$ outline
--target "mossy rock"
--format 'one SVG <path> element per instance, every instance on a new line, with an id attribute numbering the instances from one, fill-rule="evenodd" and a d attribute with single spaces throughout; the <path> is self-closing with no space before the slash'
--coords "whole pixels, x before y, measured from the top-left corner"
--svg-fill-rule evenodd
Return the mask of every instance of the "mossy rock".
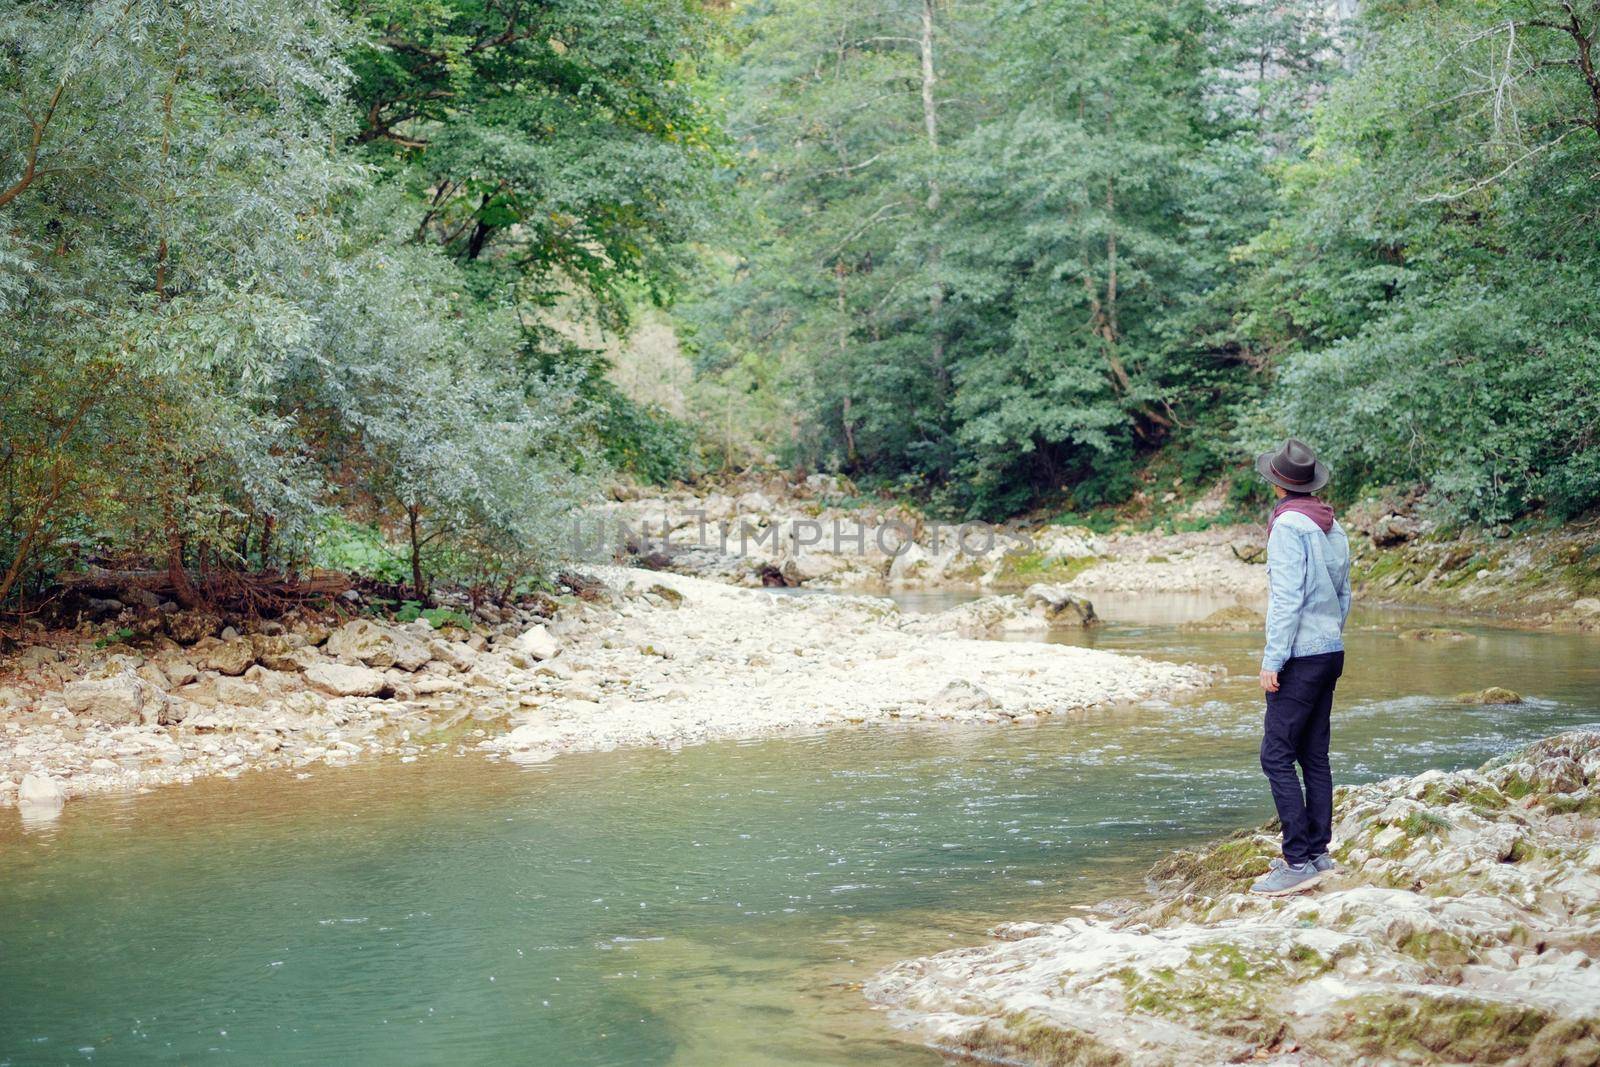
<path id="1" fill-rule="evenodd" d="M 1014 552 L 1002 556 L 996 579 L 997 584 L 1004 586 L 1025 585 L 1042 582 L 1055 583 L 1069 582 L 1080 574 L 1103 561 L 1098 556 L 1067 557 L 1047 556 L 1037 552 Z"/>
<path id="2" fill-rule="evenodd" d="M 1470 638 L 1469 634 L 1457 630 L 1437 628 L 1418 628 L 1401 631 L 1398 636 L 1401 640 L 1422 641 L 1449 641 L 1464 640 Z"/>
<path id="3" fill-rule="evenodd" d="M 1130 1010 L 1178 1021 L 1189 1026 L 1197 1026 L 1214 1035 L 1264 1047 L 1277 1043 L 1287 1031 L 1287 1021 L 1267 1005 L 1267 995 L 1289 983 L 1290 965 L 1277 956 L 1252 958 L 1234 944 L 1219 942 L 1192 950 L 1188 964 L 1180 969 L 1162 968 L 1144 975 L 1128 967 L 1118 975 L 1125 988 L 1125 1003 Z"/>
<path id="4" fill-rule="evenodd" d="M 1600 794 L 1588 791 L 1578 794 L 1557 794 L 1544 798 L 1542 806 L 1546 812 L 1553 815 L 1562 814 L 1574 814 L 1589 817 L 1600 817 Z"/>
<path id="5" fill-rule="evenodd" d="M 647 592 L 655 595 L 662 599 L 665 603 L 673 607 L 681 605 L 685 598 L 679 591 L 660 583 L 650 586 Z"/>
<path id="6" fill-rule="evenodd" d="M 1571 1025 L 1534 1008 L 1453 995 L 1434 996 L 1416 995 L 1390 998 L 1378 996 L 1355 998 L 1339 1005 L 1347 1016 L 1354 1016 L 1345 1029 L 1334 1035 L 1350 1043 L 1358 1052 L 1390 1062 L 1504 1063 L 1530 1052 L 1545 1030 L 1555 1024 L 1565 1034 Z M 1546 1064 L 1562 1063 L 1560 1059 L 1545 1059 Z"/>
<path id="7" fill-rule="evenodd" d="M 1472 946 L 1458 937 L 1443 930 L 1427 930 L 1410 932 L 1396 947 L 1399 951 L 1425 963 L 1441 967 L 1460 966 L 1474 961 L 1478 957 Z"/>
<path id="8" fill-rule="evenodd" d="M 1523 697 L 1515 691 L 1503 687 L 1491 686 L 1479 691 L 1459 694 L 1454 698 L 1461 703 L 1479 705 L 1506 705 L 1523 703 Z"/>
<path id="9" fill-rule="evenodd" d="M 1039 1064 L 1048 1067 L 1119 1067 L 1130 1062 L 1127 1056 L 1084 1031 L 1030 1013 L 1020 1012 L 1009 1015 L 1000 1023 L 989 1022 L 962 1037 L 957 1045 L 947 1049 L 962 1056 L 986 1062 Z"/>
<path id="10" fill-rule="evenodd" d="M 1278 842 L 1257 830 L 1236 832 L 1213 847 L 1196 850 L 1180 850 L 1160 861 L 1150 871 L 1148 877 L 1157 884 L 1174 892 L 1213 897 L 1244 890 L 1267 870 L 1271 860 L 1281 854 Z"/>
<path id="11" fill-rule="evenodd" d="M 1238 604 L 1220 609 L 1201 619 L 1182 624 L 1181 630 L 1192 632 L 1233 632 L 1254 631 L 1263 628 L 1265 624 L 1264 616 L 1252 609 Z"/>
<path id="12" fill-rule="evenodd" d="M 1436 834 L 1445 835 L 1453 828 L 1449 820 L 1433 812 L 1423 810 L 1409 813 L 1399 825 L 1406 837 L 1414 839 Z"/>

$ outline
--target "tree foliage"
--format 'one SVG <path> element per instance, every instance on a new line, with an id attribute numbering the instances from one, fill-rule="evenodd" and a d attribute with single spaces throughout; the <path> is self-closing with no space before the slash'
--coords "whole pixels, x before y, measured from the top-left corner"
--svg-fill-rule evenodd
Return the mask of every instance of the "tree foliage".
<path id="1" fill-rule="evenodd" d="M 855 6 L 809 0 L 745 9 L 746 44 L 730 77 L 746 209 L 725 232 L 736 266 L 688 315 L 705 372 L 764 361 L 791 400 L 797 461 L 928 486 L 958 510 L 1004 515 L 1049 499 L 1081 505 L 1123 499 L 1156 453 L 1175 453 L 1191 482 L 1240 468 L 1249 451 L 1289 432 L 1322 446 L 1340 470 L 1339 492 L 1424 483 L 1449 516 L 1497 522 L 1545 506 L 1570 514 L 1596 503 L 1595 266 L 1600 5 L 1541 0 L 1372 5 L 1350 22 L 1320 3 L 1041 0 L 1024 6 L 978 0 Z"/>
<path id="2" fill-rule="evenodd" d="M 472 36 L 474 21 L 514 18 L 518 5 L 388 4 L 351 13 L 331 0 L 209 0 L 203 3 L 5 1 L 0 10 L 0 311 L 9 340 L 0 367 L 0 603 L 14 602 L 56 573 L 99 560 L 163 566 L 179 599 L 197 603 L 219 571 L 306 567 L 331 510 L 371 521 L 403 545 L 419 592 L 435 573 L 505 589 L 551 565 L 563 540 L 557 526 L 599 472 L 592 409 L 572 371 L 532 360 L 524 303 L 467 269 L 485 246 L 505 249 L 492 280 L 539 291 L 559 272 L 612 299 L 621 279 L 664 288 L 687 214 L 685 181 L 662 185 L 677 127 L 694 102 L 665 76 L 693 18 L 666 5 L 644 24 L 638 4 L 597 4 L 492 40 Z M 468 256 L 450 241 L 419 239 L 462 218 L 491 230 Z M 380 139 L 397 147 L 398 178 L 385 177 L 362 145 Z M 462 186 L 431 205 L 438 218 L 425 222 L 416 192 L 436 179 Z M 503 219 L 478 203 L 485 189 L 501 189 L 517 216 Z M 407 44 L 443 55 L 448 78 L 439 82 Z M 438 143 L 437 153 L 397 142 L 402 127 Z M 597 166 L 585 185 L 576 172 L 585 151 Z M 614 80 L 604 102 L 593 99 L 601 74 Z M 548 92 L 529 91 L 539 70 L 552 80 Z"/>

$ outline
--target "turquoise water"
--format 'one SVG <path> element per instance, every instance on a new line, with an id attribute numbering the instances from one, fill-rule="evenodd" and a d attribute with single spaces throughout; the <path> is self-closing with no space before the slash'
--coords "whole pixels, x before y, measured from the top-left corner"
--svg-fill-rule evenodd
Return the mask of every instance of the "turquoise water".
<path id="1" fill-rule="evenodd" d="M 1182 705 L 1104 710 L 1027 728 L 848 730 L 812 737 L 570 757 L 529 769 L 452 755 L 290 777 L 260 774 L 129 797 L 75 800 L 53 826 L 24 832 L 14 810 L 0 810 L 0 1064 L 127 1062 L 678 1064 L 938 1064 L 940 1058 L 899 1037 L 861 997 L 858 984 L 894 959 L 976 941 L 997 919 L 1058 918 L 1085 902 L 1140 892 L 1143 871 L 1165 850 L 1267 817 L 1271 807 L 1254 758 L 1261 703 L 1243 676 Z M 1335 728 L 1335 771 L 1343 781 L 1474 764 L 1519 742 L 1600 718 L 1600 640 L 1476 627 L 1464 643 L 1399 642 L 1392 628 L 1429 620 L 1371 614 L 1356 617 Z M 1088 640 L 1100 646 L 1252 669 L 1253 635 L 1187 635 L 1171 624 L 1211 607 L 1200 600 L 1097 601 L 1113 623 Z M 1520 708 L 1463 707 L 1450 693 L 1502 684 L 1535 698 Z"/>

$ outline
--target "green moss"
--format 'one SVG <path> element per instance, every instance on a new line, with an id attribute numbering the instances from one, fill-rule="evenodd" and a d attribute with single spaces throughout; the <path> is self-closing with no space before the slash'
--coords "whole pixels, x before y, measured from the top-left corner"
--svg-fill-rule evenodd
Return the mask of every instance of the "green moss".
<path id="1" fill-rule="evenodd" d="M 1430 835 L 1446 833 L 1454 827 L 1448 820 L 1432 812 L 1426 811 L 1416 811 L 1407 816 L 1399 826 L 1409 838 L 1418 838 Z"/>
<path id="2" fill-rule="evenodd" d="M 1493 812 L 1506 808 L 1508 799 L 1491 785 L 1464 784 L 1461 780 L 1447 783 L 1431 783 L 1424 791 L 1420 799 L 1431 806 L 1442 807 L 1461 802 L 1480 812 Z"/>
<path id="3" fill-rule="evenodd" d="M 1190 958 L 1190 965 L 1180 972 L 1164 968 L 1144 977 L 1136 974 L 1122 978 L 1127 988 L 1124 1001 L 1130 1010 L 1173 1019 L 1228 1037 L 1264 1045 L 1275 1043 L 1287 1030 L 1285 1019 L 1268 1007 L 1257 980 L 1270 974 L 1273 988 L 1281 986 L 1288 968 L 1280 958 L 1250 959 L 1234 945 L 1217 944 L 1194 950 Z"/>
<path id="4" fill-rule="evenodd" d="M 1358 584 L 1367 584 L 1376 585 L 1404 571 L 1409 562 L 1397 552 L 1379 552 L 1373 557 L 1363 562 L 1353 576 Z"/>
<path id="5" fill-rule="evenodd" d="M 1584 794 L 1554 794 L 1543 799 L 1541 803 L 1546 812 L 1553 814 L 1576 814 L 1593 817 L 1600 817 L 1600 794 L 1591 792 Z"/>
<path id="6" fill-rule="evenodd" d="M 1289 951 L 1289 959 L 1299 967 L 1310 972 L 1310 976 L 1320 975 L 1332 968 L 1332 962 L 1323 954 L 1310 946 L 1302 944 L 1297 944 Z"/>
<path id="7" fill-rule="evenodd" d="M 1520 774 L 1512 773 L 1501 786 L 1501 792 L 1506 796 L 1513 799 L 1522 799 L 1534 793 L 1536 787 Z"/>
<path id="8" fill-rule="evenodd" d="M 1526 1053 L 1552 1020 L 1547 1014 L 1536 1009 L 1454 996 L 1412 996 L 1396 998 L 1364 997 L 1345 1001 L 1338 1005 L 1352 1019 L 1338 1036 L 1350 1042 L 1360 1052 L 1389 1062 L 1399 1059 L 1412 1059 L 1427 1062 L 1503 1062 Z"/>
<path id="9" fill-rule="evenodd" d="M 1055 1067 L 1118 1067 L 1129 1062 L 1125 1055 L 1086 1032 L 1030 1013 L 1013 1013 L 1000 1024 L 988 1023 L 963 1038 L 955 1051 L 964 1055 L 995 1062 L 1017 1062 Z"/>
<path id="10" fill-rule="evenodd" d="M 1022 552 L 1003 555 L 996 579 L 997 583 L 1004 585 L 1025 585 L 1037 582 L 1068 582 L 1085 571 L 1102 562 L 1101 557 L 1089 556 L 1063 558 L 1059 557 L 1047 557 L 1042 553 L 1031 553 Z"/>
<path id="11" fill-rule="evenodd" d="M 1275 843 L 1254 831 L 1239 831 L 1210 849 L 1178 851 L 1154 866 L 1149 876 L 1158 883 L 1169 883 L 1202 896 L 1216 896 L 1248 888 L 1249 884 L 1263 873 L 1279 851 Z"/>
<path id="12" fill-rule="evenodd" d="M 1562 1019 L 1554 1021 L 1540 1031 L 1529 1045 L 1523 1063 L 1528 1067 L 1571 1067 L 1575 1065 L 1600 1063 L 1600 1019 Z"/>
<path id="13" fill-rule="evenodd" d="M 1420 961 L 1438 966 L 1459 966 L 1476 959 L 1476 954 L 1468 943 L 1447 932 L 1435 930 L 1414 932 L 1406 936 L 1396 947 L 1399 951 Z"/>

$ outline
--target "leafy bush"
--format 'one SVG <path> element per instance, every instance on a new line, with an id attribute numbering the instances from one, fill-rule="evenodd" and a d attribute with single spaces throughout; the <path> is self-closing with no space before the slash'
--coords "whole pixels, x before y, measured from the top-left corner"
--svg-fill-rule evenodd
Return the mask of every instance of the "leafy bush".
<path id="1" fill-rule="evenodd" d="M 604 458 L 615 469 L 629 473 L 648 483 L 661 484 L 693 477 L 700 469 L 697 435 L 693 427 L 655 404 L 642 404 L 628 397 L 610 383 L 605 382 L 597 401 L 596 431 Z"/>
<path id="2" fill-rule="evenodd" d="M 309 561 L 312 566 L 350 573 L 387 583 L 400 584 L 409 579 L 409 571 L 402 546 L 388 542 L 375 526 L 359 524 L 337 514 L 328 514 L 322 518 L 312 544 Z"/>
<path id="3" fill-rule="evenodd" d="M 397 622 L 406 623 L 421 619 L 425 621 L 434 629 L 440 629 L 447 625 L 454 625 L 466 629 L 471 629 L 473 624 L 469 616 L 459 611 L 438 607 L 423 609 L 419 601 L 407 600 L 402 602 L 394 617 Z"/>

